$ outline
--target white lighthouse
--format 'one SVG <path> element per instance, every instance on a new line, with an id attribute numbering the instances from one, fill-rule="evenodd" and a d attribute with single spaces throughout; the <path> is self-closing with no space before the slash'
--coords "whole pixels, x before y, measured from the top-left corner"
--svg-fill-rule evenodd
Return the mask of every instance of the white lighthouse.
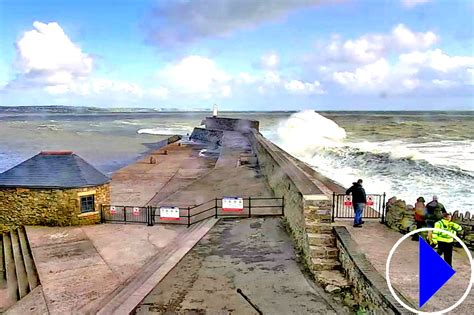
<path id="1" fill-rule="evenodd" d="M 217 117 L 218 113 L 218 108 L 217 104 L 214 104 L 213 109 L 213 117 Z"/>

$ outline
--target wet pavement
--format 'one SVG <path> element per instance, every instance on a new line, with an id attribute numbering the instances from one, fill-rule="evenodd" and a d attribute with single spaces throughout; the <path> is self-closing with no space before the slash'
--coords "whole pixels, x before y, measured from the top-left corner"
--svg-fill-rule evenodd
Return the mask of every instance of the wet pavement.
<path id="1" fill-rule="evenodd" d="M 293 243 L 282 225 L 281 219 L 277 217 L 267 217 L 238 220 L 221 220 L 181 261 L 153 290 L 140 304 L 136 310 L 136 314 L 147 314 L 151 313 L 166 314 L 259 314 L 252 304 L 264 314 L 343 314 L 349 312 L 344 308 L 320 287 L 314 284 L 302 271 L 293 247 Z M 237 292 L 238 288 L 249 299 L 250 303 Z"/>

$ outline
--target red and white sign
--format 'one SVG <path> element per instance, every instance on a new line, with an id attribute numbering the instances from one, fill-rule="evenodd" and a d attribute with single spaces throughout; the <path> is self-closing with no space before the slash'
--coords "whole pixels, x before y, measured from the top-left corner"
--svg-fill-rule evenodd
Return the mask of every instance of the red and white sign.
<path id="1" fill-rule="evenodd" d="M 133 210 L 133 212 L 132 212 L 134 216 L 139 216 L 140 214 L 140 208 L 138 207 L 134 207 Z"/>
<path id="2" fill-rule="evenodd" d="M 367 201 L 366 205 L 369 206 L 373 206 L 374 204 L 374 197 L 372 195 L 368 195 L 367 197 Z"/>
<path id="3" fill-rule="evenodd" d="M 180 220 L 180 212 L 178 207 L 160 207 L 160 219 L 163 220 Z"/>
<path id="4" fill-rule="evenodd" d="M 222 211 L 231 212 L 239 212 L 243 211 L 244 207 L 243 202 L 243 198 L 237 197 L 224 197 L 222 200 Z"/>
<path id="5" fill-rule="evenodd" d="M 110 214 L 115 215 L 117 213 L 116 208 L 115 206 L 110 206 Z"/>
<path id="6" fill-rule="evenodd" d="M 352 196 L 350 195 L 346 195 L 344 198 L 344 206 L 352 206 Z"/>

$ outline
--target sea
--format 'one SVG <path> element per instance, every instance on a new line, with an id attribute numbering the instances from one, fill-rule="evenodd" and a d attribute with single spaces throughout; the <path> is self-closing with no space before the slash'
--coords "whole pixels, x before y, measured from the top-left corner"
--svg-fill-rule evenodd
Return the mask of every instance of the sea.
<path id="1" fill-rule="evenodd" d="M 346 187 L 361 177 L 367 192 L 375 194 L 387 193 L 387 197 L 395 196 L 404 200 L 409 204 L 414 204 L 417 197 L 422 196 L 428 201 L 435 194 L 449 211 L 474 212 L 474 111 L 422 111 L 418 112 L 398 111 L 331 111 L 305 110 L 298 112 L 220 112 L 220 116 L 259 120 L 262 134 L 293 155 L 307 163 L 317 171 Z M 141 157 L 156 147 L 156 143 L 170 135 L 188 135 L 211 112 L 167 112 L 158 110 L 134 109 L 125 110 L 64 107 L 0 107 L 0 173 L 44 150 L 71 150 L 108 175 Z"/>

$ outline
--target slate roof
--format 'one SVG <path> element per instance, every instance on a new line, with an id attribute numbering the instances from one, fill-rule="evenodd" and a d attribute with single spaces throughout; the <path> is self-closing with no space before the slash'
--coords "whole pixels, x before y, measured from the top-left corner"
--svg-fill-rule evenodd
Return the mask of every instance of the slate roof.
<path id="1" fill-rule="evenodd" d="M 12 168 L 0 174 L 0 187 L 17 187 L 40 188 L 73 188 L 95 186 L 109 182 L 110 179 L 84 160 L 75 154 L 69 151 L 61 151 L 57 152 L 42 152 Z"/>

